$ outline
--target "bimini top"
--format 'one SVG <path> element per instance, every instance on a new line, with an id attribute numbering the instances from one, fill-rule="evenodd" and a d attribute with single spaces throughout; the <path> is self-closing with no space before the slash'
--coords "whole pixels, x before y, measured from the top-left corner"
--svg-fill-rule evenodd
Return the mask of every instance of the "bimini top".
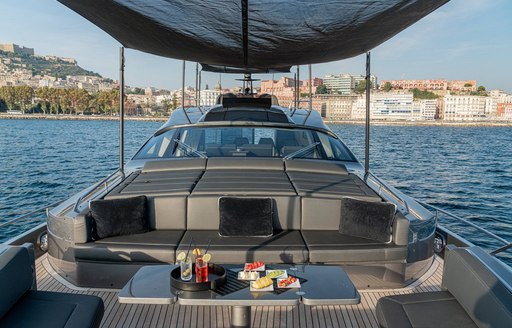
<path id="1" fill-rule="evenodd" d="M 213 0 L 58 0 L 108 33 L 126 47 L 162 56 L 202 63 L 205 69 L 229 71 L 235 69 L 248 72 L 260 72 L 283 71 L 294 65 L 319 63 L 348 58 L 366 52 L 392 37 L 450 0 L 310 0 L 306 1 L 288 0 Z"/>

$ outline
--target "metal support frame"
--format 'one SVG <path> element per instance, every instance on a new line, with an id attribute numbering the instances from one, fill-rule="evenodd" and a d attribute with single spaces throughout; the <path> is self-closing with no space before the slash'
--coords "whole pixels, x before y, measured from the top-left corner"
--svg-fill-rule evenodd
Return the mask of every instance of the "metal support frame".
<path id="1" fill-rule="evenodd" d="M 300 67 L 301 66 L 297 65 L 297 69 L 296 80 L 295 79 L 296 85 L 295 91 L 296 93 L 296 104 L 295 108 L 298 109 L 300 105 Z"/>
<path id="2" fill-rule="evenodd" d="M 196 107 L 199 107 L 199 63 L 196 62 L 196 76 L 195 95 L 196 95 L 195 99 L 195 103 Z"/>
<path id="3" fill-rule="evenodd" d="M 366 54 L 366 79 L 365 77 L 366 85 L 366 112 L 365 133 L 365 176 L 369 171 L 369 159 L 370 137 L 370 50 Z"/>
<path id="4" fill-rule="evenodd" d="M 312 104 L 312 65 L 310 64 L 308 65 L 309 73 L 309 110 L 311 111 L 313 109 Z"/>
<path id="5" fill-rule="evenodd" d="M 119 74 L 120 102 L 120 109 L 119 144 L 120 155 L 119 170 L 122 176 L 124 176 L 124 86 L 125 88 L 124 81 L 124 68 L 125 64 L 124 51 L 124 47 L 120 47 L 120 70 Z"/>
<path id="6" fill-rule="evenodd" d="M 251 307 L 249 306 L 232 306 L 231 309 L 231 327 L 250 327 L 251 323 Z"/>
<path id="7" fill-rule="evenodd" d="M 186 67 L 186 62 L 187 61 L 183 60 L 182 69 L 182 108 L 185 115 L 190 125 L 192 123 L 188 114 L 185 108 L 185 79 L 186 71 L 185 73 Z"/>

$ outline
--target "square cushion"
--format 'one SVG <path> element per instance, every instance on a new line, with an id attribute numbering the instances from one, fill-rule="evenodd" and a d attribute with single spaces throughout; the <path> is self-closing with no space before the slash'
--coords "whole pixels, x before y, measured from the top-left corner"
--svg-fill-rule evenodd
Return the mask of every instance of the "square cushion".
<path id="1" fill-rule="evenodd" d="M 219 227 L 219 235 L 226 237 L 266 237 L 271 236 L 273 231 L 272 218 L 272 199 L 268 198 L 247 198 L 223 197 L 219 199 L 219 212 L 220 216 Z"/>
<path id="2" fill-rule="evenodd" d="M 27 327 L 50 328 L 62 327 L 85 328 L 95 328 L 100 326 L 104 311 L 104 304 L 101 298 L 96 296 L 44 291 L 34 291 L 32 290 L 27 292 L 19 302 L 4 316 L 0 320 L 0 327 Z"/>
<path id="3" fill-rule="evenodd" d="M 343 198 L 341 201 L 341 207 L 339 233 L 374 240 L 381 242 L 390 242 L 393 222 L 395 216 L 396 208 L 394 204 L 383 202 L 372 202 L 349 198 Z"/>
<path id="4" fill-rule="evenodd" d="M 109 199 L 95 200 L 91 202 L 90 206 L 92 221 L 92 239 L 96 240 L 108 237 L 141 233 L 147 232 L 149 229 L 147 214 L 147 201 L 146 196 L 139 196 L 135 197 L 118 199 Z"/>
<path id="5" fill-rule="evenodd" d="M 381 328 L 411 328 L 415 327 L 430 328 L 444 327 L 449 328 L 476 328 L 478 327 L 472 320 L 458 302 L 456 298 L 448 291 L 418 293 L 390 296 L 379 299 L 376 306 L 376 315 Z"/>

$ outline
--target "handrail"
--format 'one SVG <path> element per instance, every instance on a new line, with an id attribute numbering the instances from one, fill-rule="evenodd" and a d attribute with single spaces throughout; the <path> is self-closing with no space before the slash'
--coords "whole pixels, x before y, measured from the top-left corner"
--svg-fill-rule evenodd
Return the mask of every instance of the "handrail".
<path id="1" fill-rule="evenodd" d="M 20 221 L 32 215 L 47 209 L 55 206 L 61 203 L 63 201 L 58 201 L 56 202 L 45 206 L 32 211 L 21 216 L 2 223 L 0 224 L 0 228 L 2 228 L 8 225 L 16 223 L 18 221 Z"/>
<path id="2" fill-rule="evenodd" d="M 190 152 L 195 155 L 201 158 L 205 159 L 209 158 L 204 154 L 196 150 L 192 147 L 188 145 L 177 139 L 174 139 L 174 142 L 185 149 L 185 151 Z"/>
<path id="3" fill-rule="evenodd" d="M 491 255 L 494 255 L 506 250 L 512 248 L 512 243 L 509 241 L 483 228 L 478 225 L 463 218 L 453 214 L 436 206 L 426 203 L 420 201 L 416 201 L 423 206 L 432 208 L 439 212 L 444 214 L 459 221 L 469 225 L 477 230 L 498 241 L 505 245 L 495 250 L 490 252 Z"/>
<path id="4" fill-rule="evenodd" d="M 103 189 L 109 190 L 108 189 L 108 180 L 113 177 L 113 176 L 119 172 L 119 170 L 118 170 L 113 173 L 102 180 L 93 186 L 90 190 L 90 191 L 85 194 L 80 196 L 75 203 L 73 210 L 75 213 L 79 213 L 78 209 L 79 205 L 81 205 L 82 200 L 92 194 L 99 186 L 103 184 L 105 185 Z"/>
<path id="5" fill-rule="evenodd" d="M 307 152 L 312 149 L 316 148 L 316 146 L 320 145 L 320 142 L 315 142 L 302 148 L 283 157 L 284 160 L 288 160 L 292 159 L 297 156 Z"/>
<path id="6" fill-rule="evenodd" d="M 368 180 L 368 177 L 370 177 L 370 175 L 373 180 L 379 184 L 379 190 L 378 192 L 380 196 L 381 194 L 381 190 L 384 189 L 390 194 L 404 206 L 406 211 L 404 214 L 410 213 L 409 207 L 407 201 L 403 199 L 403 198 L 399 196 L 393 191 L 389 188 L 377 177 L 372 173 L 367 171 L 364 177 L 364 180 L 367 184 Z"/>

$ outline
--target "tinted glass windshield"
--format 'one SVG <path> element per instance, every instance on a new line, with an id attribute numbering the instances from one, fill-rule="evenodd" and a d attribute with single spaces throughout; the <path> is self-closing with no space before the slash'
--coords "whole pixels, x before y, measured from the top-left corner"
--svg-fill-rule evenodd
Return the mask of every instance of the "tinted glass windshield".
<path id="1" fill-rule="evenodd" d="M 143 159 L 181 157 L 278 157 L 309 158 L 331 160 L 355 161 L 354 155 L 337 139 L 327 134 L 315 130 L 260 127 L 216 127 L 189 127 L 169 130 L 155 136 L 148 141 L 136 155 L 134 159 Z"/>

